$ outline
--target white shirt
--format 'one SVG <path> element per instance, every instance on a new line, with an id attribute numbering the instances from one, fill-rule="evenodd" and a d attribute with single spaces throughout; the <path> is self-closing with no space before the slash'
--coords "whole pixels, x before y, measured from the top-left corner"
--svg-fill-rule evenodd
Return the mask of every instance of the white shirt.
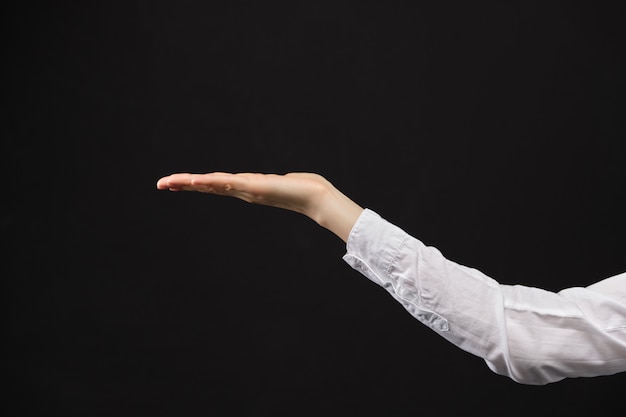
<path id="1" fill-rule="evenodd" d="M 536 288 L 517 285 L 503 285 L 475 269 L 460 265 L 447 259 L 435 248 L 427 246 L 367 208 L 361 215 L 351 230 L 344 259 L 352 267 L 383 287 L 417 319 L 460 348 L 484 359 L 491 370 L 521 383 L 541 385 L 572 377 L 588 377 L 613 374 L 626 371 L 626 272 L 583 288 L 569 288 L 556 293 Z"/>

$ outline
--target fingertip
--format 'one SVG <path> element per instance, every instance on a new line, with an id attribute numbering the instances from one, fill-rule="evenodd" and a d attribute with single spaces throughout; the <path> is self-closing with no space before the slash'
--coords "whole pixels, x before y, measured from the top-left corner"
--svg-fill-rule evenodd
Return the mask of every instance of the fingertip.
<path id="1" fill-rule="evenodd" d="M 164 178 L 159 179 L 156 184 L 157 189 L 164 189 L 168 188 L 167 179 L 167 177 L 162 177 Z"/>

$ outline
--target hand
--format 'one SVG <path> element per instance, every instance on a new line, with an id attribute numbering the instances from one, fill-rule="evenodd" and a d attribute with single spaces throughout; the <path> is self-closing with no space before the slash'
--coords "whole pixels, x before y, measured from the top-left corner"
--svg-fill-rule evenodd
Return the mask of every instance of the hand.
<path id="1" fill-rule="evenodd" d="M 241 173 L 235 174 L 219 172 L 204 174 L 177 173 L 160 179 L 157 183 L 157 189 L 168 189 L 172 191 L 193 191 L 235 197 L 250 203 L 277 207 L 297 212 L 306 215 L 324 227 L 330 230 L 346 241 L 353 225 L 363 209 L 336 189 L 330 182 L 320 175 L 311 173 L 290 173 L 285 175 L 250 173 Z"/>
<path id="2" fill-rule="evenodd" d="M 333 186 L 320 175 L 308 173 L 290 173 L 285 175 L 244 173 L 235 174 L 216 172 L 205 174 L 197 174 L 181 173 L 162 178 L 157 182 L 157 189 L 168 189 L 172 191 L 194 191 L 235 197 L 250 203 L 259 204 L 283 208 L 305 214 L 310 214 L 313 203 L 321 198 Z"/>

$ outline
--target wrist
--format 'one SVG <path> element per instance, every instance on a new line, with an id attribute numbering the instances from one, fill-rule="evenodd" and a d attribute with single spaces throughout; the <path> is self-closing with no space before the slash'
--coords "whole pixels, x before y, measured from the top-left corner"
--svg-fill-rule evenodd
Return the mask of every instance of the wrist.
<path id="1" fill-rule="evenodd" d="M 332 184 L 328 183 L 326 187 L 316 196 L 312 200 L 311 208 L 309 216 L 321 226 L 332 232 L 346 243 L 353 226 L 361 214 L 363 210 L 359 205 L 335 188 Z"/>

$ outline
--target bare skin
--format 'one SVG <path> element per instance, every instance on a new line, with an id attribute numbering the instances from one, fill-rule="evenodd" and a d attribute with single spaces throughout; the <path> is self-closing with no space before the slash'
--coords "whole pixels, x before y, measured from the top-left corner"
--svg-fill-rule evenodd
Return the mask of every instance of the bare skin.
<path id="1" fill-rule="evenodd" d="M 289 173 L 284 175 L 253 173 L 234 173 L 214 172 L 205 174 L 177 173 L 159 179 L 157 183 L 157 189 L 175 191 L 192 191 L 234 197 L 250 203 L 282 208 L 300 213 L 305 215 L 332 232 L 346 242 L 353 226 L 364 209 L 343 194 L 321 175 L 310 173 Z"/>

